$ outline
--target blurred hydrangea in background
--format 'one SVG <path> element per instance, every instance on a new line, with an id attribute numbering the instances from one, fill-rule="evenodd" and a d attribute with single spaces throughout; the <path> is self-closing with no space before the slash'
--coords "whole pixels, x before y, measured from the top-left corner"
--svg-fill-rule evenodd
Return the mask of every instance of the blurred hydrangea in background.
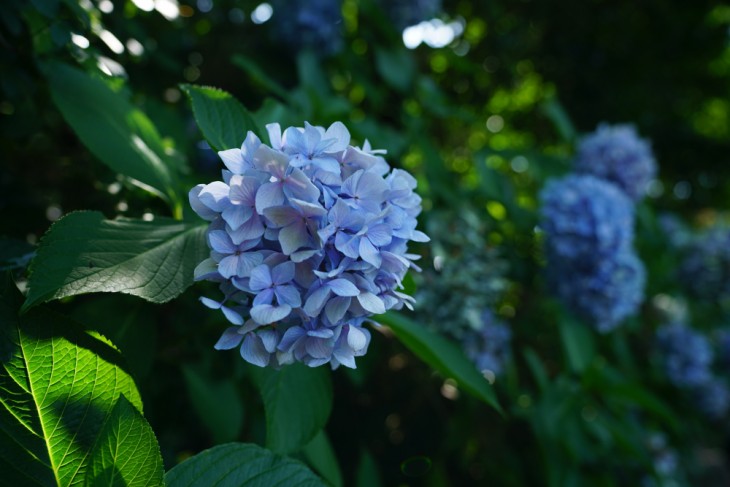
<path id="1" fill-rule="evenodd" d="M 660 361 L 665 374 L 671 383 L 678 387 L 696 387 L 707 383 L 712 377 L 711 367 L 713 358 L 711 346 L 707 338 L 697 331 L 682 323 L 670 323 L 662 326 L 657 330 L 656 341 L 660 356 Z"/>
<path id="2" fill-rule="evenodd" d="M 635 313 L 643 300 L 643 290 L 646 278 L 644 266 L 635 253 L 633 246 L 634 207 L 631 201 L 614 184 L 586 175 L 569 175 L 561 179 L 549 181 L 541 192 L 541 226 L 545 234 L 545 251 L 547 262 L 547 277 L 554 294 L 565 304 L 590 322 L 598 331 L 605 332 L 617 327 L 623 319 Z"/>
<path id="3" fill-rule="evenodd" d="M 684 248 L 684 256 L 678 268 L 679 282 L 683 284 L 692 296 L 704 300 L 714 301 L 719 300 L 726 300 L 730 298 L 730 226 L 724 223 L 713 226 L 694 236 Z"/>
<path id="4" fill-rule="evenodd" d="M 350 134 L 343 124 L 336 122 L 327 129 L 306 124 L 304 128 L 290 127 L 282 131 L 278 124 L 267 125 L 271 147 L 250 132 L 240 149 L 229 149 L 219 153 L 227 169 L 223 171 L 223 180 L 197 186 L 190 191 L 190 203 L 199 216 L 211 222 L 207 234 L 211 255 L 195 269 L 195 278 L 219 282 L 224 300 L 201 299 L 207 307 L 221 310 L 233 326 L 227 329 L 215 347 L 222 350 L 239 347 L 244 360 L 259 366 L 278 366 L 298 361 L 313 367 L 329 363 L 334 369 L 341 364 L 355 368 L 355 357 L 365 354 L 371 337 L 362 324 L 370 316 L 411 305 L 414 299 L 398 290 L 406 273 L 418 256 L 406 252 L 410 241 L 426 242 L 429 237 L 416 229 L 416 218 L 421 210 L 421 199 L 414 191 L 417 182 L 408 172 L 393 168 L 366 141 L 362 148 L 350 146 Z"/>
<path id="5" fill-rule="evenodd" d="M 501 373 L 508 354 L 511 333 L 507 325 L 498 320 L 490 309 L 498 300 L 508 285 L 505 276 L 507 266 L 494 247 L 489 246 L 485 240 L 486 224 L 473 210 L 465 207 L 456 212 L 431 213 L 428 223 L 428 230 L 430 235 L 439 235 L 439 239 L 432 243 L 433 266 L 427 266 L 419 277 L 416 310 L 421 322 L 430 324 L 432 329 L 453 339 L 461 345 L 480 371 L 495 376 Z"/>
<path id="6" fill-rule="evenodd" d="M 633 125 L 614 125 L 600 124 L 595 132 L 583 138 L 578 145 L 574 163 L 574 168 L 577 173 L 593 175 L 597 177 L 614 183 L 634 201 L 642 199 L 650 182 L 657 176 L 657 165 L 649 142 L 639 137 Z"/>
<path id="7" fill-rule="evenodd" d="M 317 54 L 330 55 L 340 52 L 344 46 L 343 33 L 342 0 L 276 0 L 272 2 L 274 9 L 272 20 L 274 27 L 272 34 L 276 36 L 275 41 L 282 41 L 295 51 L 307 47 Z"/>

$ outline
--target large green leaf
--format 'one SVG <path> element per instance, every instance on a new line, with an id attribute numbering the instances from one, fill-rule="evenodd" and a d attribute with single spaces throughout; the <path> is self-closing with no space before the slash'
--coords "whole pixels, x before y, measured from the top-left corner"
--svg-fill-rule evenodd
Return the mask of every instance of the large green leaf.
<path id="1" fill-rule="evenodd" d="M 86 147 L 105 164 L 115 171 L 131 178 L 143 187 L 170 202 L 177 207 L 182 199 L 177 195 L 177 173 L 174 163 L 166 154 L 163 142 L 155 127 L 145 114 L 135 108 L 121 95 L 115 92 L 100 79 L 92 77 L 80 70 L 59 62 L 49 62 L 43 65 L 53 100 L 65 119 Z"/>
<path id="2" fill-rule="evenodd" d="M 43 301 L 92 292 L 117 292 L 135 295 L 156 303 L 166 302 L 181 294 L 193 281 L 193 269 L 209 254 L 204 238 L 205 226 L 160 218 L 151 222 L 128 219 L 106 220 L 100 212 L 75 212 L 66 216 L 54 224 L 41 240 L 37 253 L 30 266 L 29 291 L 23 310 Z"/>
<path id="3" fill-rule="evenodd" d="M 401 314 L 391 312 L 377 317 L 378 322 L 389 326 L 402 343 L 416 355 L 444 376 L 455 379 L 460 387 L 476 397 L 500 411 L 501 410 L 493 390 L 488 382 L 478 371 L 474 364 L 467 358 L 459 347 L 446 339 L 422 326 L 415 323 Z"/>
<path id="4" fill-rule="evenodd" d="M 262 396 L 265 408 L 267 437 L 266 442 L 267 447 L 279 453 L 291 453 L 299 450 L 310 441 L 325 425 L 331 412 L 333 396 L 330 371 L 322 367 L 312 369 L 302 364 L 286 365 L 280 371 L 267 368 L 250 368 L 256 384 Z"/>
<path id="5" fill-rule="evenodd" d="M 245 107 L 229 93 L 216 88 L 191 85 L 181 85 L 183 89 L 190 99 L 195 119 L 203 134 L 213 149 L 220 151 L 240 147 L 246 138 L 248 131 L 258 132 L 254 119 Z"/>
<path id="6" fill-rule="evenodd" d="M 278 455 L 257 445 L 237 443 L 230 443 L 211 448 L 202 452 L 174 467 L 165 476 L 167 487 L 208 487 L 214 485 L 218 487 L 286 487 L 290 486 L 307 487 L 326 487 L 324 483 L 301 462 Z"/>
<path id="7" fill-rule="evenodd" d="M 12 284 L 5 282 L 0 293 L 0 465 L 3 485 L 35 485 L 46 486 L 95 485 L 153 486 L 162 484 L 162 461 L 154 434 L 141 414 L 141 399 L 132 378 L 126 370 L 120 353 L 106 341 L 87 333 L 73 321 L 42 307 L 36 308 L 21 317 L 16 314 L 22 298 Z"/>

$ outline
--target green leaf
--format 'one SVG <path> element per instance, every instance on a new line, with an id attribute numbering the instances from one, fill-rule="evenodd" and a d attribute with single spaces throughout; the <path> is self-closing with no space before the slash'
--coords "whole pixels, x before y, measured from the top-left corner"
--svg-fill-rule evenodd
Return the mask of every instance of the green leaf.
<path id="1" fill-rule="evenodd" d="M 241 147 L 249 130 L 259 135 L 256 124 L 252 116 L 244 106 L 230 94 L 222 90 L 210 87 L 190 85 L 182 85 L 181 87 L 189 97 L 195 119 L 203 134 L 213 149 L 217 151 Z"/>
<path id="2" fill-rule="evenodd" d="M 299 461 L 284 457 L 253 444 L 230 443 L 211 448 L 196 455 L 171 469 L 165 476 L 166 486 L 171 487 L 208 487 L 214 485 L 218 487 L 285 487 L 289 486 L 308 487 L 326 487 L 325 483 Z"/>
<path id="3" fill-rule="evenodd" d="M 358 487 L 380 487 L 383 485 L 380 479 L 377 463 L 371 454 L 367 450 L 363 450 L 360 456 L 357 469 L 355 473 L 355 478 L 356 480 L 355 485 Z"/>
<path id="4" fill-rule="evenodd" d="M 0 464 L 5 485 L 40 485 L 44 486 L 99 485 L 151 486 L 162 484 L 162 459 L 153 433 L 141 414 L 142 408 L 141 398 L 119 352 L 105 340 L 87 333 L 73 321 L 40 306 L 19 318 L 16 310 L 22 298 L 12 284 L 6 282 L 0 293 Z"/>
<path id="5" fill-rule="evenodd" d="M 180 204 L 181 199 L 177 193 L 177 173 L 174 164 L 166 154 L 164 144 L 155 127 L 148 118 L 102 81 L 66 64 L 54 61 L 45 63 L 43 67 L 46 74 L 53 100 L 65 119 L 86 147 L 105 164 L 113 170 L 132 179 L 138 185 L 172 203 L 174 208 Z"/>
<path id="6" fill-rule="evenodd" d="M 208 374 L 204 374 L 199 367 L 183 365 L 183 374 L 187 387 L 190 399 L 200 419 L 210 433 L 216 444 L 232 441 L 238 438 L 243 426 L 244 412 L 244 404 L 234 383 L 230 381 L 216 381 Z"/>
<path id="7" fill-rule="evenodd" d="M 377 317 L 378 322 L 389 326 L 400 341 L 416 355 L 444 376 L 455 379 L 460 387 L 501 412 L 500 408 L 493 390 L 489 383 L 478 371 L 475 366 L 464 354 L 458 346 L 426 328 L 415 323 L 401 314 L 391 312 Z"/>
<path id="8" fill-rule="evenodd" d="M 335 454 L 332 446 L 324 430 L 321 430 L 303 449 L 303 454 L 309 465 L 325 479 L 330 484 L 334 487 L 341 487 L 343 484 L 342 474 Z"/>
<path id="9" fill-rule="evenodd" d="M 282 453 L 296 452 L 313 439 L 318 432 L 325 426 L 331 412 L 333 395 L 330 372 L 323 367 L 311 368 L 301 364 L 286 365 L 280 370 L 253 367 L 249 368 L 263 399 L 266 418 L 266 446 L 275 452 Z"/>
<path id="10" fill-rule="evenodd" d="M 42 238 L 37 253 L 30 266 L 29 291 L 23 310 L 45 301 L 92 292 L 117 292 L 135 295 L 156 303 L 166 302 L 181 294 L 193 281 L 193 271 L 196 265 L 207 257 L 208 251 L 204 238 L 205 226 L 161 218 L 150 222 L 130 219 L 105 220 L 100 212 L 74 212 L 57 221 Z"/>
<path id="11" fill-rule="evenodd" d="M 560 320 L 558 325 L 565 354 L 570 369 L 577 373 L 582 373 L 592 361 L 595 354 L 595 344 L 592 330 L 585 323 L 581 323 L 569 317 L 564 315 Z"/>
<path id="12" fill-rule="evenodd" d="M 287 101 L 291 98 L 289 92 L 285 89 L 276 81 L 265 73 L 256 63 L 240 54 L 237 54 L 232 57 L 232 63 L 244 71 L 253 83 L 257 84 L 264 89 L 269 91 L 284 101 Z"/>

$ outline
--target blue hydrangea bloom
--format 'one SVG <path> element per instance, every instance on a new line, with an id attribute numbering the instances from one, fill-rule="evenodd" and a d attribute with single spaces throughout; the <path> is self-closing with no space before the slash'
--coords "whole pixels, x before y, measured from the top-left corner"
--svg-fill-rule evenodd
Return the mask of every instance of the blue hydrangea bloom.
<path id="1" fill-rule="evenodd" d="M 656 335 L 656 341 L 660 356 L 661 364 L 670 382 L 679 387 L 696 387 L 706 383 L 712 378 L 711 367 L 713 355 L 709 341 L 700 333 L 681 323 L 670 323 L 659 328 Z"/>
<path id="2" fill-rule="evenodd" d="M 379 0 L 379 2 L 398 31 L 402 31 L 407 27 L 415 25 L 423 21 L 432 19 L 442 12 L 442 4 L 441 0 Z"/>
<path id="3" fill-rule="evenodd" d="M 341 51 L 344 45 L 342 29 L 343 22 L 342 15 L 342 0 L 278 0 L 273 2 L 274 12 L 272 20 L 275 30 L 274 34 L 277 40 L 281 40 L 294 49 L 305 47 L 312 49 L 316 53 L 328 55 L 335 54 Z"/>
<path id="4" fill-rule="evenodd" d="M 604 333 L 613 330 L 626 318 L 636 313 L 643 300 L 646 277 L 645 267 L 638 257 L 630 251 L 625 250 L 612 256 L 589 263 L 583 260 L 573 261 L 562 259 L 552 259 L 548 261 L 547 271 L 549 283 L 555 295 L 572 310 L 592 323 L 596 330 Z"/>
<path id="5" fill-rule="evenodd" d="M 365 354 L 371 337 L 363 324 L 369 316 L 405 306 L 411 308 L 412 298 L 401 292 L 403 278 L 419 256 L 407 253 L 409 241 L 427 242 L 429 237 L 416 229 L 416 218 L 421 210 L 421 199 L 414 191 L 417 182 L 407 171 L 391 169 L 379 151 L 372 151 L 368 142 L 361 148 L 350 145 L 350 134 L 342 123 L 336 122 L 326 129 L 305 123 L 305 128 L 290 127 L 283 131 L 278 124 L 267 125 L 270 145 L 265 144 L 250 132 L 241 147 L 218 152 L 226 167 L 221 181 L 198 185 L 189 192 L 190 203 L 197 215 L 211 222 L 206 234 L 211 256 L 195 268 L 195 279 L 219 282 L 223 299 L 201 298 L 204 306 L 220 310 L 231 324 L 216 345 L 219 350 L 239 347 L 243 359 L 258 366 L 279 366 L 297 361 L 312 366 L 324 365 L 355 367 L 355 357 Z"/>
<path id="6" fill-rule="evenodd" d="M 496 318 L 490 310 L 485 310 L 482 314 L 482 327 L 478 330 L 473 330 L 464 335 L 462 339 L 462 346 L 467 355 L 482 373 L 497 376 L 501 374 L 508 356 L 512 336 L 510 328 L 505 324 Z"/>
<path id="7" fill-rule="evenodd" d="M 632 203 L 615 185 L 592 176 L 580 175 L 570 175 L 562 179 L 549 181 L 541 193 L 541 226 L 544 230 L 548 280 L 553 293 L 575 312 L 590 321 L 595 328 L 602 332 L 607 332 L 614 328 L 625 318 L 635 313 L 642 302 L 646 275 L 644 267 L 633 250 L 633 234 L 634 208 Z"/>
<path id="8" fill-rule="evenodd" d="M 634 233 L 634 207 L 631 201 L 614 185 L 591 176 L 579 175 L 569 175 L 561 179 L 549 181 L 540 193 L 541 209 L 541 226 L 545 232 L 548 253 L 558 258 L 585 261 L 590 265 L 599 258 L 614 255 L 632 247 Z"/>
<path id="9" fill-rule="evenodd" d="M 574 166 L 577 173 L 590 174 L 602 179 L 611 181 L 624 191 L 632 200 L 637 201 L 644 196 L 648 184 L 656 177 L 657 167 L 649 142 L 639 137 L 633 125 L 614 125 L 600 124 L 595 132 L 585 137 L 579 142 L 575 158 Z"/>
<path id="10" fill-rule="evenodd" d="M 712 378 L 706 382 L 694 387 L 691 392 L 697 403 L 698 409 L 704 414 L 713 419 L 719 419 L 725 415 L 730 407 L 730 391 L 724 382 L 716 378 Z"/>
<path id="11" fill-rule="evenodd" d="M 692 296 L 705 300 L 721 300 L 730 299 L 730 226 L 723 224 L 718 224 L 695 236 L 684 250 L 684 257 L 680 263 L 678 271 L 680 280 Z"/>

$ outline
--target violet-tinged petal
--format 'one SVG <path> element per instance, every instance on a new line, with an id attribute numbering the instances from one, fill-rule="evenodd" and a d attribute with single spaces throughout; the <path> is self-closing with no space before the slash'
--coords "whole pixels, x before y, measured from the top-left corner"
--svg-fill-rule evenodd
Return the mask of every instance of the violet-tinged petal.
<path id="1" fill-rule="evenodd" d="M 280 125 L 277 123 L 270 123 L 265 126 L 267 130 L 269 137 L 271 147 L 278 150 L 282 148 L 282 133 Z"/>
<path id="2" fill-rule="evenodd" d="M 221 306 L 221 310 L 228 321 L 235 325 L 243 325 L 244 321 L 240 313 L 230 308 L 225 306 Z"/>
<path id="3" fill-rule="evenodd" d="M 255 306 L 251 309 L 251 317 L 257 322 L 263 325 L 270 324 L 283 319 L 291 313 L 291 307 L 287 305 L 275 306 L 267 304 Z"/>
<path id="4" fill-rule="evenodd" d="M 357 298 L 361 306 L 367 311 L 374 314 L 383 314 L 386 310 L 384 306 L 383 301 L 376 295 L 372 293 L 368 292 L 364 292 L 357 296 Z"/>
<path id="5" fill-rule="evenodd" d="M 212 309 L 216 310 L 221 308 L 222 304 L 222 303 L 216 301 L 206 297 L 201 297 L 200 300 L 203 305 L 211 309 Z"/>
<path id="6" fill-rule="evenodd" d="M 255 333 L 248 333 L 246 336 L 240 350 L 241 355 L 244 360 L 254 365 L 261 367 L 267 366 L 270 360 L 270 355 L 266 350 L 260 338 Z"/>
<path id="7" fill-rule="evenodd" d="M 218 271 L 224 278 L 229 279 L 234 276 L 235 276 L 238 268 L 239 260 L 239 256 L 235 255 L 229 255 L 222 259 L 218 265 Z"/>
<path id="8" fill-rule="evenodd" d="M 232 230 L 236 230 L 246 221 L 250 218 L 252 211 L 250 208 L 243 207 L 236 205 L 232 205 L 223 210 L 222 217 Z"/>
<path id="9" fill-rule="evenodd" d="M 379 224 L 373 226 L 368 229 L 367 234 L 368 239 L 371 241 L 374 246 L 380 247 L 385 246 L 390 244 L 392 240 L 392 229 L 389 225 L 383 224 Z"/>
<path id="10" fill-rule="evenodd" d="M 257 333 L 266 351 L 270 353 L 274 353 L 278 344 L 278 334 L 273 330 L 269 329 L 267 330 L 262 330 Z"/>
<path id="11" fill-rule="evenodd" d="M 236 270 L 236 276 L 241 277 L 249 277 L 253 269 L 258 266 L 263 262 L 263 255 L 257 252 L 247 252 L 238 255 L 238 264 Z"/>
<path id="12" fill-rule="evenodd" d="M 243 340 L 243 336 L 239 333 L 240 327 L 234 326 L 226 329 L 221 336 L 218 341 L 213 347 L 217 350 L 226 350 L 234 348 L 240 345 L 241 341 Z"/>
<path id="13" fill-rule="evenodd" d="M 286 261 L 274 267 L 271 271 L 272 282 L 277 285 L 284 284 L 290 282 L 294 278 L 295 272 L 295 267 L 294 262 Z"/>
<path id="14" fill-rule="evenodd" d="M 324 134 L 323 139 L 335 139 L 334 143 L 327 147 L 326 152 L 338 152 L 346 150 L 348 148 L 350 141 L 350 134 L 345 125 L 338 121 L 331 124 Z"/>
<path id="15" fill-rule="evenodd" d="M 414 230 L 410 236 L 410 240 L 412 240 L 416 242 L 428 242 L 430 241 L 430 237 L 429 237 L 424 233 L 420 231 L 416 230 Z"/>
<path id="16" fill-rule="evenodd" d="M 310 338 L 305 341 L 305 348 L 308 354 L 315 358 L 322 359 L 329 358 L 332 353 L 332 345 L 328 343 L 328 339 L 314 338 Z"/>
<path id="17" fill-rule="evenodd" d="M 265 305 L 273 303 L 275 297 L 275 293 L 273 288 L 267 288 L 259 291 L 256 295 L 253 300 L 253 306 Z"/>
<path id="18" fill-rule="evenodd" d="M 264 210 L 263 214 L 275 227 L 284 227 L 289 225 L 298 220 L 302 219 L 302 215 L 295 209 L 289 206 L 275 206 L 273 207 L 269 207 Z"/>
<path id="19" fill-rule="evenodd" d="M 265 229 L 260 217 L 257 213 L 253 213 L 247 221 L 237 229 L 229 233 L 234 244 L 238 245 L 245 240 L 252 240 L 259 239 L 263 234 L 264 236 Z"/>

